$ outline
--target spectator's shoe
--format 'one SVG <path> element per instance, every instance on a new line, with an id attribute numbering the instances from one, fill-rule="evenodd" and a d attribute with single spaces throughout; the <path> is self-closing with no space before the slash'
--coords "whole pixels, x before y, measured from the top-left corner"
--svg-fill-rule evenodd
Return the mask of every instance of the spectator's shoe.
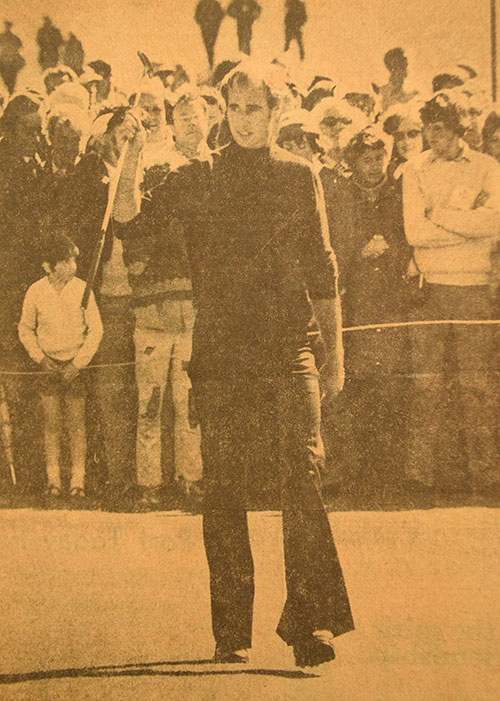
<path id="1" fill-rule="evenodd" d="M 72 487 L 69 492 L 69 507 L 77 509 L 85 507 L 86 501 L 86 497 L 84 489 L 80 487 Z"/>
<path id="2" fill-rule="evenodd" d="M 295 662 L 298 667 L 315 667 L 331 661 L 335 659 L 335 655 L 333 643 L 335 638 L 330 631 L 322 630 L 316 630 L 310 635 L 296 642 L 293 646 L 293 650 L 295 658 Z"/>
<path id="3" fill-rule="evenodd" d="M 51 484 L 49 484 L 46 488 L 43 494 L 43 507 L 51 509 L 56 508 L 60 508 L 63 504 L 63 494 L 61 488 Z"/>
<path id="4" fill-rule="evenodd" d="M 137 501 L 133 510 L 140 513 L 152 511 L 160 509 L 161 505 L 161 487 L 145 487 L 141 496 Z"/>
<path id="5" fill-rule="evenodd" d="M 247 649 L 232 650 L 216 645 L 213 661 L 214 663 L 231 664 L 245 664 L 249 662 L 249 650 Z"/>

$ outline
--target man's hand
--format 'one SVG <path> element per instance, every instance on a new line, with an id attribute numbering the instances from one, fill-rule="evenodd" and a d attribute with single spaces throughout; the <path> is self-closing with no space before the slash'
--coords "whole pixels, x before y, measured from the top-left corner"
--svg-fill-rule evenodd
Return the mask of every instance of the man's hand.
<path id="1" fill-rule="evenodd" d="M 389 247 L 384 237 L 373 237 L 363 248 L 360 255 L 364 258 L 376 258 L 383 254 Z"/>
<path id="2" fill-rule="evenodd" d="M 128 265 L 128 269 L 129 273 L 133 276 L 141 276 L 144 271 L 146 267 L 146 262 L 144 261 L 136 261 Z"/>
<path id="3" fill-rule="evenodd" d="M 324 406 L 331 404 L 342 390 L 344 386 L 345 376 L 343 364 L 340 368 L 338 362 L 327 362 L 320 368 L 320 378 L 321 400 Z"/>
<path id="4" fill-rule="evenodd" d="M 57 371 L 59 366 L 53 359 L 46 355 L 41 359 L 40 366 L 43 371 L 53 373 Z"/>
<path id="5" fill-rule="evenodd" d="M 60 373 L 62 380 L 65 384 L 69 384 L 75 379 L 79 372 L 79 368 L 78 368 L 72 363 L 70 363 L 60 370 Z"/>

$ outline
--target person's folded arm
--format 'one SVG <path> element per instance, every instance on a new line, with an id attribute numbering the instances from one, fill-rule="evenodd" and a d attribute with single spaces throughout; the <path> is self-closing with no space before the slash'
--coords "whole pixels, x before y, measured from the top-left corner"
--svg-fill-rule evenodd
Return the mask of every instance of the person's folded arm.
<path id="1" fill-rule="evenodd" d="M 403 180 L 403 208 L 405 233 L 408 243 L 412 246 L 418 248 L 427 248 L 453 246 L 464 242 L 464 238 L 441 227 L 426 217 L 427 208 L 424 195 L 422 191 L 416 171 L 411 166 L 404 169 Z"/>

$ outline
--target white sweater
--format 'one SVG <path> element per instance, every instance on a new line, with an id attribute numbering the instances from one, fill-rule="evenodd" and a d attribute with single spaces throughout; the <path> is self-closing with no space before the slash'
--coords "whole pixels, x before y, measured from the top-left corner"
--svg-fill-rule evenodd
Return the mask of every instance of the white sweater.
<path id="1" fill-rule="evenodd" d="M 21 319 L 18 326 L 19 338 L 30 356 L 35 362 L 40 363 L 45 355 L 57 360 L 66 361 L 71 360 L 76 367 L 81 368 L 88 364 L 97 350 L 102 337 L 103 329 L 100 315 L 92 292 L 87 309 L 83 312 L 81 305 L 85 284 L 81 279 L 74 277 L 59 291 L 50 283 L 47 276 L 31 285 L 25 296 Z"/>
<path id="2" fill-rule="evenodd" d="M 430 151 L 426 151 L 407 163 L 403 172 L 403 199 L 405 230 L 408 243 L 414 247 L 415 259 L 419 269 L 429 283 L 467 286 L 488 284 L 491 267 L 491 253 L 496 241 L 500 238 L 500 166 L 492 157 L 471 150 L 466 144 L 462 144 L 462 149 L 457 159 L 450 161 L 437 157 Z"/>

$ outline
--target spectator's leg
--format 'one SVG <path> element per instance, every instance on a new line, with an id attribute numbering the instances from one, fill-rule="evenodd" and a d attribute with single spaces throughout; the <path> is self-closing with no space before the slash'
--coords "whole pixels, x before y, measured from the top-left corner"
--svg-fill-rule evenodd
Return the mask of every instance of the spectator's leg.
<path id="1" fill-rule="evenodd" d="M 493 327 L 486 325 L 468 326 L 464 325 L 453 327 L 458 368 L 458 380 L 464 423 L 464 429 L 469 471 L 476 487 L 486 487 L 491 484 L 500 482 L 499 458 L 496 443 L 496 432 L 497 412 L 494 381 L 491 369 L 493 350 Z M 465 319 L 491 319 L 491 306 L 487 288 L 472 287 L 460 289 L 454 288 L 456 296 L 457 317 Z"/>
<path id="2" fill-rule="evenodd" d="M 409 332 L 410 344 L 411 372 L 413 377 L 408 434 L 409 439 L 406 466 L 406 476 L 409 481 L 427 487 L 434 485 L 435 453 L 438 439 L 443 433 L 443 414 L 445 390 L 444 381 L 444 372 L 448 327 L 439 325 L 423 325 L 411 327 Z M 445 318 L 441 313 L 438 286 L 428 285 L 427 298 L 424 304 L 413 312 L 411 319 L 415 321 L 421 321 Z"/>
<path id="3" fill-rule="evenodd" d="M 44 420 L 44 442 L 48 485 L 61 488 L 60 461 L 62 424 L 63 418 L 59 396 L 55 395 L 46 395 L 42 394 L 41 398 Z"/>
<path id="4" fill-rule="evenodd" d="M 174 338 L 171 334 L 160 330 L 136 327 L 134 337 L 136 353 L 136 378 L 138 390 L 138 412 L 136 458 L 137 466 L 137 479 L 140 486 L 154 488 L 161 486 L 162 482 L 161 450 L 162 438 L 162 409 Z"/>
<path id="5" fill-rule="evenodd" d="M 190 425 L 189 406 L 189 395 L 191 387 L 191 382 L 187 372 L 189 359 L 191 355 L 192 337 L 192 329 L 186 329 L 176 337 L 173 348 L 171 368 L 171 377 L 174 412 L 174 443 L 175 465 L 175 476 L 177 480 L 182 479 L 187 489 L 193 483 L 199 481 L 202 476 L 202 467 L 200 447 L 200 427 Z"/>
<path id="6" fill-rule="evenodd" d="M 68 394 L 65 398 L 66 422 L 69 440 L 72 466 L 71 475 L 70 489 L 84 489 L 85 471 L 85 467 L 87 451 L 87 446 L 85 420 L 85 396 L 72 396 Z"/>

